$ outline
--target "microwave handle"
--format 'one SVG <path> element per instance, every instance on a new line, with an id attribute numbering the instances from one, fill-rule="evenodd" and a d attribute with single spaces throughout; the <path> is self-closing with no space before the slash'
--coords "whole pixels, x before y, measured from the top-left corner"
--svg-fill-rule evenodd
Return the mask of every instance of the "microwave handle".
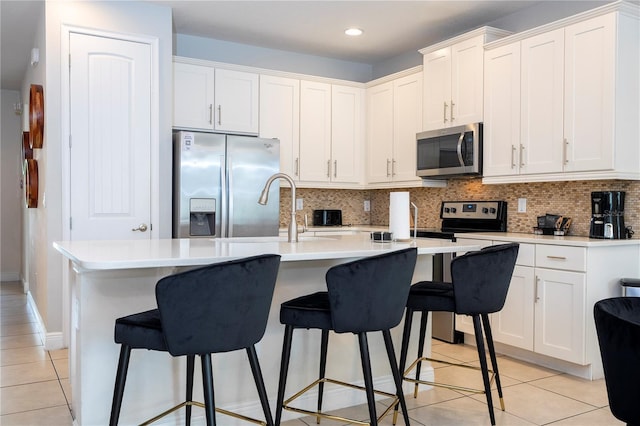
<path id="1" fill-rule="evenodd" d="M 465 166 L 464 160 L 462 154 L 462 145 L 464 137 L 464 133 L 463 131 L 460 135 L 457 146 L 457 153 L 460 164 L 464 167 Z"/>

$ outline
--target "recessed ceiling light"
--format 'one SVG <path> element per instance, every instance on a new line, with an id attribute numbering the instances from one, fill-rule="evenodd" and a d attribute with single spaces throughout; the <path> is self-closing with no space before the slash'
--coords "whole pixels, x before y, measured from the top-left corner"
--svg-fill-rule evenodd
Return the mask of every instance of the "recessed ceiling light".
<path id="1" fill-rule="evenodd" d="M 364 31 L 358 28 L 349 28 L 345 30 L 345 34 L 351 36 L 358 36 L 362 34 L 363 32 Z"/>

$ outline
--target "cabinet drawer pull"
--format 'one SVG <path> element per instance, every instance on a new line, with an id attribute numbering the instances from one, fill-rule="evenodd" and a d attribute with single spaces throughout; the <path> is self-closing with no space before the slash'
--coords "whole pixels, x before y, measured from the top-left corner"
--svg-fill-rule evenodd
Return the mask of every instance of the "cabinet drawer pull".
<path id="1" fill-rule="evenodd" d="M 337 160 L 334 160 L 334 178 L 337 178 Z"/>
<path id="2" fill-rule="evenodd" d="M 548 255 L 546 256 L 548 259 L 559 260 L 566 260 L 567 258 L 563 256 L 556 256 Z"/>
<path id="3" fill-rule="evenodd" d="M 299 176 L 299 158 L 296 158 L 295 163 L 295 175 L 298 176 Z"/>
<path id="4" fill-rule="evenodd" d="M 396 175 L 395 168 L 396 170 L 395 164 L 396 166 L 396 160 L 392 160 L 392 176 L 395 176 Z"/>
<path id="5" fill-rule="evenodd" d="M 568 154 L 568 147 L 569 143 L 567 139 L 565 138 L 564 137 L 563 150 L 563 160 L 564 164 L 568 164 L 569 163 Z"/>
<path id="6" fill-rule="evenodd" d="M 515 145 L 512 145 L 511 165 L 511 168 L 514 169 L 515 169 L 516 165 L 515 160 L 514 162 L 515 156 L 517 149 Z"/>
<path id="7" fill-rule="evenodd" d="M 537 275 L 535 278 L 535 279 L 534 302 L 535 303 L 537 303 L 539 300 L 540 299 L 538 291 L 539 287 L 539 283 L 540 279 Z"/>
<path id="8" fill-rule="evenodd" d="M 218 108 L 218 125 L 221 125 L 221 105 L 219 105 Z"/>
<path id="9" fill-rule="evenodd" d="M 389 177 L 390 175 L 389 167 L 390 165 L 390 161 L 391 160 L 387 159 L 386 176 Z"/>
<path id="10" fill-rule="evenodd" d="M 520 151 L 519 155 L 520 167 L 524 167 L 525 165 L 523 161 L 523 157 L 524 149 L 525 149 L 524 145 L 520 144 Z"/>
<path id="11" fill-rule="evenodd" d="M 445 101 L 443 104 L 443 120 L 445 124 L 448 120 L 447 119 L 447 111 L 448 105 Z"/>
<path id="12" fill-rule="evenodd" d="M 331 161 L 329 160 L 327 160 L 327 178 L 331 178 L 330 177 Z"/>
<path id="13" fill-rule="evenodd" d="M 452 122 L 455 120 L 454 116 L 453 109 L 455 105 L 455 104 L 452 99 L 451 101 L 450 116 L 451 123 Z"/>
<path id="14" fill-rule="evenodd" d="M 211 103 L 209 106 L 209 123 L 212 124 L 213 124 L 213 106 Z"/>

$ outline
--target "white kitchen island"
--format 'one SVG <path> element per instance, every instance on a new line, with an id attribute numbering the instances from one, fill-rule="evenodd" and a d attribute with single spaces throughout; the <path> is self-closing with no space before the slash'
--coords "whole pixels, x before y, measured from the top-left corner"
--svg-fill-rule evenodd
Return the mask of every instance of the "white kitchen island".
<path id="1" fill-rule="evenodd" d="M 79 241 L 57 242 L 53 245 L 69 262 L 70 349 L 69 353 L 72 406 L 76 425 L 104 425 L 108 423 L 119 350 L 113 339 L 115 318 L 156 307 L 154 286 L 161 277 L 193 267 L 260 254 L 275 253 L 282 256 L 276 287 L 266 332 L 257 349 L 271 407 L 275 408 L 284 327 L 279 323 L 279 307 L 283 301 L 319 290 L 326 290 L 325 273 L 331 266 L 359 258 L 415 246 L 419 255 L 413 281 L 431 278 L 431 255 L 438 253 L 477 250 L 477 244 L 456 244 L 443 240 L 420 239 L 401 242 L 373 243 L 366 234 L 323 237 L 301 237 L 299 243 L 287 243 L 283 237 L 213 239 L 170 239 L 139 241 Z M 133 350 L 126 384 L 120 424 L 138 424 L 183 401 L 185 389 L 185 358 L 174 358 L 164 352 Z M 230 353 L 213 355 L 213 368 L 216 406 L 259 419 L 263 416 L 244 350 Z M 319 331 L 295 332 L 287 388 L 288 395 L 317 379 L 319 357 Z M 353 335 L 331 333 L 326 376 L 362 384 L 361 371 L 357 341 Z M 373 374 L 376 388 L 393 391 L 393 384 L 381 336 L 374 334 L 370 338 Z M 364 403 L 366 399 L 362 393 L 328 386 L 325 390 L 324 408 L 328 410 Z M 202 401 L 201 375 L 197 361 L 194 385 L 194 399 Z M 159 424 L 179 424 L 183 421 L 184 409 L 162 420 Z M 193 424 L 204 424 L 204 411 L 195 408 Z M 236 425 L 236 420 L 218 414 L 219 425 Z M 402 327 L 395 327 L 393 334 L 398 354 Z M 302 407 L 314 409 L 313 397 L 299 400 Z M 297 416 L 285 411 L 283 420 Z M 415 340 L 409 350 L 415 353 Z M 429 342 L 425 351 L 430 352 Z"/>

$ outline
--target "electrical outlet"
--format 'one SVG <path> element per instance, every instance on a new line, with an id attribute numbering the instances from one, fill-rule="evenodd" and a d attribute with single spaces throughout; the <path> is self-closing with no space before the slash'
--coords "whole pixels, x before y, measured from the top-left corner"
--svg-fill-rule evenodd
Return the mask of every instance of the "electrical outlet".
<path id="1" fill-rule="evenodd" d="M 301 211 L 299 210 L 303 210 L 303 199 L 301 198 L 297 198 L 296 201 L 296 210 Z"/>
<path id="2" fill-rule="evenodd" d="M 516 210 L 520 213 L 525 213 L 526 211 L 526 198 L 519 198 L 518 201 L 518 210 Z"/>
<path id="3" fill-rule="evenodd" d="M 364 203 L 364 210 L 365 212 L 369 212 L 370 210 L 370 200 L 365 200 Z"/>

